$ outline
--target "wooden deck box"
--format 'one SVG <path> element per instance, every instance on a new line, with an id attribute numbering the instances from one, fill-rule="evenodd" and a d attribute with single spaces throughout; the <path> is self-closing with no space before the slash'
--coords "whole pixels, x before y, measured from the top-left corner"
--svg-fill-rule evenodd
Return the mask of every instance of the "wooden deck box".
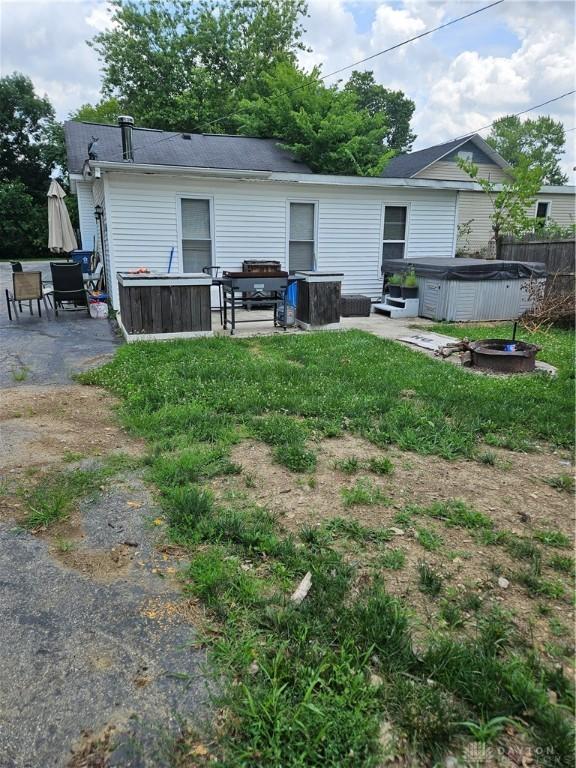
<path id="1" fill-rule="evenodd" d="M 327 330 L 340 328 L 340 308 L 342 273 L 322 272 L 296 272 L 295 276 L 298 280 L 298 294 L 296 312 L 296 322 L 298 326 L 307 330 L 321 329 Z"/>
<path id="2" fill-rule="evenodd" d="M 120 308 L 119 326 L 128 341 L 147 340 L 163 340 L 212 335 L 210 302 L 211 276 L 201 273 L 177 274 L 163 274 L 159 273 L 141 274 L 118 273 Z"/>

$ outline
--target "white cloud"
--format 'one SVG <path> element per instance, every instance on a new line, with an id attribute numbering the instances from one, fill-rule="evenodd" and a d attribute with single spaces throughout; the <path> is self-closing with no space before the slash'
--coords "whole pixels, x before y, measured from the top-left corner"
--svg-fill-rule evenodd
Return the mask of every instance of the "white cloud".
<path id="1" fill-rule="evenodd" d="M 574 88 L 573 4 L 562 0 L 508 0 L 502 5 L 369 61 L 362 68 L 373 69 L 378 80 L 388 87 L 401 89 L 416 102 L 414 128 L 418 136 L 415 148 L 420 148 L 476 130 L 503 115 L 520 111 Z M 308 0 L 311 18 L 319 17 L 323 22 L 310 26 L 306 39 L 328 72 L 358 58 L 362 58 L 473 10 L 479 6 L 457 0 L 406 0 L 402 3 L 377 1 L 359 3 L 332 0 L 330 13 L 326 14 L 326 0 Z M 547 114 L 563 121 L 567 129 L 575 126 L 574 97 L 569 97 L 528 115 Z M 365 13 L 368 7 L 373 11 L 372 25 L 362 31 L 350 20 L 350 11 L 359 8 Z M 574 183 L 573 167 L 576 163 L 573 134 L 567 136 L 567 150 L 563 165 Z M 497 55 L 485 49 L 498 45 L 506 51 Z M 364 51 L 360 57 L 351 56 L 352 49 Z"/>

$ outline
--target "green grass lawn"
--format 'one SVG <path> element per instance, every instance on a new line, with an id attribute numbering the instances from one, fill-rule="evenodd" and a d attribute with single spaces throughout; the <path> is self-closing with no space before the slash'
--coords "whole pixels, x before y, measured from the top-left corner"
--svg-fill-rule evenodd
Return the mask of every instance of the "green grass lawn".
<path id="1" fill-rule="evenodd" d="M 126 425 L 150 442 L 149 475 L 160 491 L 170 537 L 190 552 L 184 585 L 210 609 L 219 629 L 209 644 L 216 673 L 225 684 L 221 702 L 227 713 L 216 748 L 223 765 L 337 768 L 378 766 L 398 748 L 418 765 L 433 765 L 448 752 L 459 754 L 470 738 L 496 740 L 511 723 L 527 744 L 541 748 L 540 765 L 573 765 L 571 726 L 565 708 L 573 704 L 572 688 L 562 672 L 550 667 L 515 639 L 509 617 L 497 608 L 478 616 L 474 632 L 465 640 L 435 626 L 425 645 L 414 642 L 410 605 L 386 593 L 385 576 L 403 565 L 402 552 L 390 548 L 381 556 L 382 566 L 363 587 L 356 586 L 356 568 L 334 544 L 338 537 L 386 546 L 390 532 L 365 529 L 339 517 L 324 528 L 303 528 L 299 537 L 289 535 L 266 509 L 239 498 L 216 502 L 205 481 L 241 471 L 229 458 L 230 447 L 248 436 L 271 445 L 273 458 L 295 472 L 314 473 L 318 439 L 353 432 L 375 443 L 453 459 L 476 457 L 484 442 L 526 449 L 539 440 L 570 447 L 573 439 L 573 333 L 555 332 L 543 336 L 543 358 L 560 367 L 557 379 L 541 375 L 498 378 L 479 376 L 372 335 L 354 332 L 277 336 L 246 340 L 218 339 L 122 346 L 111 363 L 80 378 L 86 383 L 105 385 L 121 397 L 120 416 Z M 475 510 L 457 504 L 435 505 L 410 512 L 451 525 L 491 532 L 488 521 Z M 421 562 L 421 589 L 429 599 L 444 599 L 443 577 Z M 348 492 L 346 503 L 384 503 L 370 484 L 359 480 Z M 288 597 L 308 570 L 314 587 L 300 606 Z M 389 727 L 402 738 L 393 747 L 386 734 Z M 393 465 L 379 466 L 373 471 L 392 472 Z M 485 329 L 475 328 L 473 334 L 488 335 Z"/>

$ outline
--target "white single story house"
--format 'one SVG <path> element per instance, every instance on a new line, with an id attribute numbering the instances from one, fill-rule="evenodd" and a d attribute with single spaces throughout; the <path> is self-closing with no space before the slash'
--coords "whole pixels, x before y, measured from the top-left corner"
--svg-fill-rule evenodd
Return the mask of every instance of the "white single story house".
<path id="1" fill-rule="evenodd" d="M 70 121 L 65 124 L 69 174 L 78 202 L 82 247 L 102 253 L 113 307 L 118 308 L 117 272 L 142 267 L 161 272 L 197 272 L 209 265 L 238 271 L 245 259 L 273 259 L 288 271 L 312 269 L 343 272 L 343 293 L 360 293 L 378 300 L 382 290 L 381 263 L 384 258 L 452 257 L 456 254 L 460 195 L 479 189 L 470 179 L 411 177 L 402 178 L 317 175 L 279 146 L 276 140 L 213 134 L 189 134 L 132 127 L 132 118 L 119 118 L 119 126 Z"/>
<path id="2" fill-rule="evenodd" d="M 452 141 L 395 157 L 386 166 L 382 175 L 389 179 L 423 179 L 453 181 L 470 181 L 470 177 L 458 165 L 458 158 L 470 160 L 478 166 L 480 177 L 497 183 L 509 180 L 510 164 L 477 133 Z M 486 253 L 493 238 L 491 219 L 493 208 L 488 195 L 476 185 L 474 189 L 461 190 L 458 194 L 458 224 L 460 228 L 457 243 L 457 252 L 469 255 Z M 575 224 L 576 208 L 576 186 L 543 186 L 528 213 L 532 217 L 552 220 L 564 228 Z"/>

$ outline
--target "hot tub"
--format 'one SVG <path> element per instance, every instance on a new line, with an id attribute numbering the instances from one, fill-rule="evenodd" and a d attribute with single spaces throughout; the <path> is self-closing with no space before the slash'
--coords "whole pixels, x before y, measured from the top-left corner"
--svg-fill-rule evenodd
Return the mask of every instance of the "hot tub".
<path id="1" fill-rule="evenodd" d="M 516 319 L 534 305 L 533 292 L 528 289 L 532 282 L 543 286 L 546 279 L 546 266 L 540 263 L 460 258 L 422 258 L 416 259 L 390 260 L 383 262 L 383 271 L 387 274 L 406 272 L 413 267 L 416 274 L 419 291 L 419 316 L 435 320 L 456 321 L 488 321 Z"/>

